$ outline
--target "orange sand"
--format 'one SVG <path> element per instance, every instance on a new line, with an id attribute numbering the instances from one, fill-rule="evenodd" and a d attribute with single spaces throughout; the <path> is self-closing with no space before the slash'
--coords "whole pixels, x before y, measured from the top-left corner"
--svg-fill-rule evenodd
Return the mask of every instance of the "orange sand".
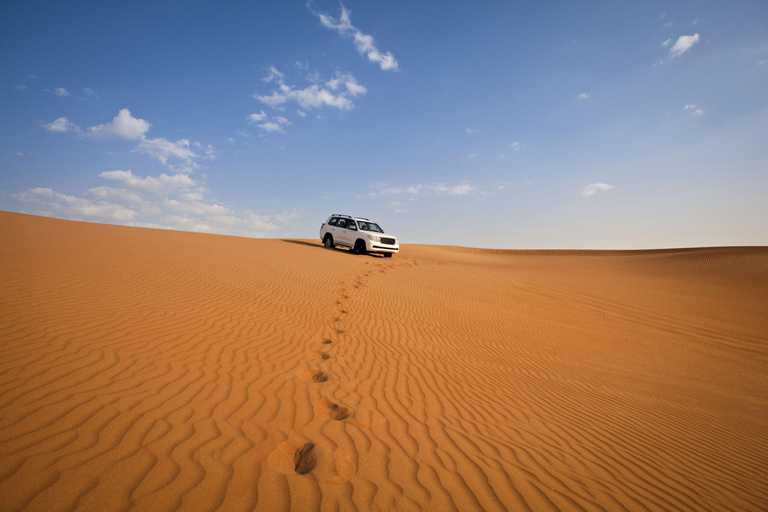
<path id="1" fill-rule="evenodd" d="M 768 509 L 768 247 L 621 252 L 489 251 L 430 246 L 407 246 L 391 259 L 324 250 L 317 241 L 261 240 L 71 222 L 0 212 L 0 510 L 329 510 L 551 510 Z M 297 475 L 294 455 L 311 442 L 312 470 Z M 327 381 L 312 379 L 322 370 Z"/>

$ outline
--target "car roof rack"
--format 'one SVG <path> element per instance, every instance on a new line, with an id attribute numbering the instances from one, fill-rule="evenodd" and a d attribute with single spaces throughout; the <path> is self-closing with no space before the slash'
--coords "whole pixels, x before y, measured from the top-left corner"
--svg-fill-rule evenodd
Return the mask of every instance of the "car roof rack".
<path id="1" fill-rule="evenodd" d="M 359 219 L 369 221 L 369 219 L 360 217 L 353 217 L 348 215 L 342 214 L 337 214 L 335 213 L 331 215 L 337 217 L 341 217 L 353 219 Z"/>

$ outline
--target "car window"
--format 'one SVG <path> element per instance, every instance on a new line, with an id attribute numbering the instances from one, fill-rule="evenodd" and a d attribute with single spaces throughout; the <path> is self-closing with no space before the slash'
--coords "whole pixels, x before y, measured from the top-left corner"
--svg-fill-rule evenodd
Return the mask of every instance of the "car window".
<path id="1" fill-rule="evenodd" d="M 339 219 L 335 218 L 333 218 L 327 223 L 331 226 L 336 226 L 337 220 Z"/>
<path id="2" fill-rule="evenodd" d="M 358 222 L 360 230 L 367 231 L 369 230 L 368 224 L 366 222 L 360 221 Z"/>
<path id="3" fill-rule="evenodd" d="M 336 226 L 341 228 L 345 228 L 346 226 L 346 219 L 338 219 Z"/>

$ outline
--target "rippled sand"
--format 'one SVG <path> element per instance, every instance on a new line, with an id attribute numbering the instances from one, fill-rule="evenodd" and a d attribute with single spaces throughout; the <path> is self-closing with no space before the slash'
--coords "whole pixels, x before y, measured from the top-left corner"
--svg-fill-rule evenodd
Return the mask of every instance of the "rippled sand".
<path id="1" fill-rule="evenodd" d="M 768 510 L 768 248 L 700 249 L 638 252 L 488 251 L 432 246 L 408 246 L 391 259 L 324 250 L 317 241 L 260 240 L 70 222 L 0 212 L 0 510 L 266 510 L 675 510 Z"/>

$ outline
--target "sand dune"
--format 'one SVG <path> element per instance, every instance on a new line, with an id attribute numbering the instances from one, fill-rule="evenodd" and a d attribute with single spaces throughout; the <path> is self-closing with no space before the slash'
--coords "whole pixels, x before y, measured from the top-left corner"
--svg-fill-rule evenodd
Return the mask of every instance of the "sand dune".
<path id="1" fill-rule="evenodd" d="M 392 260 L 325 250 L 315 241 L 259 240 L 71 222 L 0 212 L 0 510 L 440 510 L 768 510 L 768 248 L 731 248 L 652 251 L 489 251 L 433 246 L 407 246 Z"/>

